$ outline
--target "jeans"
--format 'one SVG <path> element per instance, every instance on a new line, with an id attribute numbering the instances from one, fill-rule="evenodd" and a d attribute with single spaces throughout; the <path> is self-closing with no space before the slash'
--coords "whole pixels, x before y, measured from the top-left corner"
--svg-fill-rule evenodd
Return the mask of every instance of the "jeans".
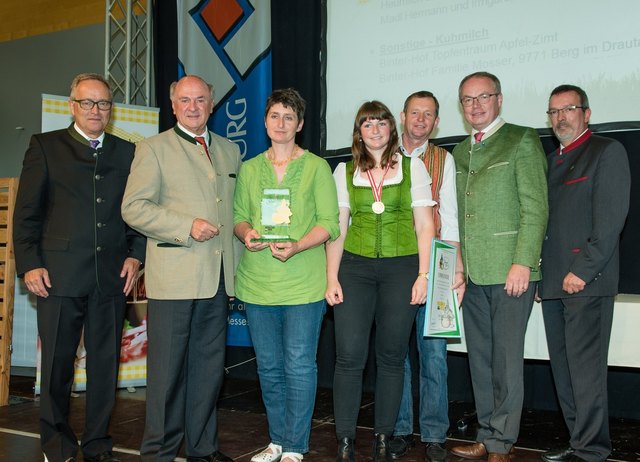
<path id="1" fill-rule="evenodd" d="M 420 433 L 422 442 L 431 442 L 444 443 L 449 427 L 448 409 L 447 358 L 447 339 L 423 337 L 423 328 L 425 320 L 426 309 L 423 304 L 419 309 L 416 319 L 416 339 L 419 363 L 419 395 L 420 399 L 419 418 Z M 404 364 L 404 385 L 402 398 L 394 432 L 395 435 L 409 435 L 413 433 L 412 367 L 407 353 Z"/>
<path id="2" fill-rule="evenodd" d="M 410 305 L 411 291 L 418 269 L 418 255 L 384 258 L 369 258 L 356 255 L 344 251 L 338 277 L 343 290 L 344 302 L 334 307 L 336 350 L 336 364 L 334 378 L 334 410 L 337 438 L 355 438 L 357 420 L 361 402 L 363 373 L 369 349 L 369 339 L 375 323 L 375 345 L 376 367 L 374 433 L 392 435 L 402 394 L 403 380 L 403 362 L 407 352 L 412 326 L 416 318 L 417 305 Z"/>
<path id="3" fill-rule="evenodd" d="M 308 445 L 317 386 L 317 373 L 316 354 L 323 317 L 326 310 L 326 304 L 323 300 L 309 304 L 272 306 L 245 303 L 250 333 L 257 359 L 257 368 L 269 425 L 269 432 L 272 443 L 282 446 L 283 452 L 308 453 Z"/>

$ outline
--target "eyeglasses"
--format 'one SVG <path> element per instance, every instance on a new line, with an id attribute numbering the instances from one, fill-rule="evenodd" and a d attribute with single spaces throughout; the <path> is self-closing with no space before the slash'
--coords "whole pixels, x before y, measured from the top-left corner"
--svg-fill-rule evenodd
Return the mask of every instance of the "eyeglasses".
<path id="1" fill-rule="evenodd" d="M 74 99 L 72 101 L 78 103 L 81 108 L 85 110 L 92 110 L 96 104 L 99 110 L 103 111 L 107 111 L 111 109 L 112 105 L 112 101 L 102 100 L 96 101 L 89 99 L 84 99 L 80 100 Z"/>
<path id="2" fill-rule="evenodd" d="M 582 106 L 570 105 L 563 108 L 557 109 L 550 109 L 546 112 L 550 118 L 554 118 L 558 116 L 560 112 L 566 115 L 572 114 L 576 109 L 586 109 L 586 108 Z"/>
<path id="3" fill-rule="evenodd" d="M 481 104 L 485 104 L 489 101 L 492 96 L 496 96 L 500 93 L 486 94 L 487 93 L 483 94 L 482 94 L 475 97 L 466 96 L 460 99 L 461 104 L 466 107 L 472 106 L 475 100 L 476 100 Z"/>

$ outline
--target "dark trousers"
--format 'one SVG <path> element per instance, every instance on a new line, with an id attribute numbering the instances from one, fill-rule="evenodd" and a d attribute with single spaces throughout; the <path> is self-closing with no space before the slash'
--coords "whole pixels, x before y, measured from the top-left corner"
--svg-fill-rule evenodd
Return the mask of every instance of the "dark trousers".
<path id="1" fill-rule="evenodd" d="M 476 440 L 485 444 L 489 452 L 506 454 L 518 438 L 524 395 L 523 371 L 525 331 L 532 308 L 536 283 L 530 283 L 526 292 L 521 297 L 511 297 L 505 293 L 504 284 L 490 285 L 477 285 L 469 280 L 462 305 L 462 310 L 469 362 L 479 428 Z"/>
<path id="2" fill-rule="evenodd" d="M 607 363 L 615 297 L 572 297 L 560 299 L 544 300 L 542 304 L 550 361 L 559 402 L 571 437 L 570 444 L 580 458 L 589 461 L 601 461 L 606 459 L 611 452 L 608 416 Z"/>
<path id="3" fill-rule="evenodd" d="M 37 300 L 37 318 L 41 347 L 40 435 L 43 451 L 50 462 L 59 462 L 76 456 L 78 449 L 78 439 L 68 423 L 70 395 L 73 383 L 76 353 L 84 327 L 84 345 L 87 353 L 86 368 L 87 379 L 85 425 L 81 441 L 83 454 L 87 457 L 93 457 L 104 451 L 112 449 L 112 441 L 107 432 L 115 398 L 122 331 L 125 312 L 125 295 L 103 296 L 96 288 L 92 294 L 84 297 L 64 297 L 51 295 Z"/>
<path id="4" fill-rule="evenodd" d="M 339 271 L 339 280 L 343 290 L 344 302 L 334 307 L 336 350 L 336 362 L 333 389 L 337 438 L 355 438 L 357 419 L 361 401 L 363 372 L 367 359 L 370 335 L 374 322 L 376 327 L 375 342 L 376 366 L 375 401 L 375 417 L 374 432 L 392 435 L 403 389 L 403 364 L 418 306 L 410 304 L 412 286 L 416 280 L 418 268 L 418 255 L 388 258 L 367 258 L 344 252 Z"/>
<path id="5" fill-rule="evenodd" d="M 214 298 L 189 300 L 164 300 L 148 299 L 148 346 L 146 420 L 141 452 L 142 461 L 166 462 L 173 461 L 177 455 L 183 439 L 187 456 L 204 457 L 218 450 L 217 431 L 217 400 L 223 381 L 228 308 L 228 301 L 222 276 L 218 290 Z"/>

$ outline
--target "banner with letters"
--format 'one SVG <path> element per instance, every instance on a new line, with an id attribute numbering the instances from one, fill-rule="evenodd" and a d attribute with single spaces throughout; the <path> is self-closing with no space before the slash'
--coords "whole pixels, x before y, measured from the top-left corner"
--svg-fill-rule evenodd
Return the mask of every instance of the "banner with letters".
<path id="1" fill-rule="evenodd" d="M 225 137 L 238 144 L 244 161 L 264 152 L 268 146 L 264 123 L 264 112 L 266 100 L 272 90 L 271 69 L 271 39 L 270 2 L 255 0 L 184 0 L 178 3 L 177 17 L 178 29 L 178 77 L 191 74 L 198 75 L 214 86 L 214 112 L 209 121 L 209 128 L 218 135 Z M 243 303 L 236 299 L 229 306 L 227 344 L 231 346 L 252 346 Z"/>
<path id="2" fill-rule="evenodd" d="M 177 4 L 179 77 L 189 74 L 198 75 L 213 85 L 215 105 L 213 115 L 209 121 L 209 128 L 217 134 L 230 139 L 239 145 L 243 160 L 251 158 L 264 151 L 268 147 L 264 124 L 264 111 L 266 99 L 271 91 L 271 59 L 270 2 L 254 0 L 228 0 L 224 1 L 202 0 L 183 0 Z"/>

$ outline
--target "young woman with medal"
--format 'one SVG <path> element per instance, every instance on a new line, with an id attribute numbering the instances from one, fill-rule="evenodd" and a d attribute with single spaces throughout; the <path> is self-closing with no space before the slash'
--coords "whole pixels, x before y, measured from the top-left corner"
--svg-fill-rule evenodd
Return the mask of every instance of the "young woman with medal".
<path id="1" fill-rule="evenodd" d="M 336 357 L 333 393 L 338 450 L 337 461 L 354 461 L 354 442 L 362 388 L 362 376 L 368 353 L 370 335 L 375 324 L 376 381 L 375 386 L 374 462 L 392 461 L 388 443 L 393 432 L 401 398 L 403 383 L 403 364 L 418 306 L 426 300 L 431 241 L 435 234 L 432 212 L 431 180 L 422 160 L 403 157 L 398 148 L 398 136 L 394 117 L 385 105 L 375 100 L 362 104 L 354 121 L 351 161 L 339 164 L 334 173 L 338 194 L 341 237 L 326 244 L 327 258 L 327 302 L 334 306 Z"/>
<path id="2" fill-rule="evenodd" d="M 316 353 L 322 321 L 326 308 L 324 297 L 326 286 L 326 258 L 323 244 L 329 239 L 335 239 L 339 233 L 336 189 L 328 162 L 298 146 L 295 141 L 296 134 L 303 128 L 305 102 L 295 89 L 275 90 L 266 102 L 265 126 L 272 145 L 267 151 L 243 163 L 238 175 L 234 203 L 234 232 L 245 246 L 236 274 L 236 296 L 245 303 L 250 333 L 257 359 L 257 368 L 269 425 L 270 443 L 264 450 L 252 457 L 252 462 L 300 462 L 308 448 L 312 414 L 315 402 L 317 379 Z"/>

